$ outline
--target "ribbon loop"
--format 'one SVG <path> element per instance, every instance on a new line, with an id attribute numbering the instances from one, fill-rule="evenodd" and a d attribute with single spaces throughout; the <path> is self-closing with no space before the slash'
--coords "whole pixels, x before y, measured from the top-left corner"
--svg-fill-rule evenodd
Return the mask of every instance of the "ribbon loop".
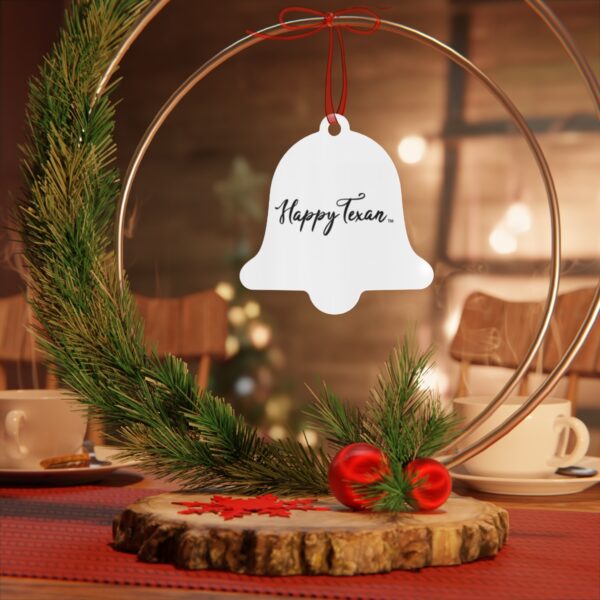
<path id="1" fill-rule="evenodd" d="M 325 12 L 306 7 L 290 6 L 282 9 L 279 14 L 279 24 L 287 33 L 283 35 L 273 35 L 248 30 L 246 33 L 260 38 L 281 41 L 296 40 L 312 36 L 324 29 L 328 29 L 329 35 L 329 41 L 325 87 L 325 114 L 331 124 L 337 122 L 334 114 L 344 115 L 348 91 L 346 59 L 342 30 L 359 35 L 371 35 L 379 29 L 381 21 L 378 15 L 368 7 L 357 6 L 335 11 Z M 337 109 L 334 109 L 332 85 L 333 53 L 335 41 L 334 34 L 334 28 L 337 38 L 339 47 L 342 77 L 342 89 Z M 373 23 L 367 26 L 358 26 L 335 21 L 336 17 L 352 15 L 361 15 L 373 18 Z M 286 20 L 291 13 L 321 17 L 321 21 L 313 23 L 291 23 Z"/>

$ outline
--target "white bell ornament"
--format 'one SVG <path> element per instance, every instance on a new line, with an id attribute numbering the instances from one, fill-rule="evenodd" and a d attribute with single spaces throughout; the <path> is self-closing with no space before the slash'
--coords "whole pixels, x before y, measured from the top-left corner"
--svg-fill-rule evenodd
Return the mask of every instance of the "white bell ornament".
<path id="1" fill-rule="evenodd" d="M 346 118 L 335 115 L 341 129 L 338 135 L 329 134 L 329 120 L 323 119 L 318 131 L 300 140 L 285 153 L 277 167 L 271 184 L 265 234 L 259 253 L 241 268 L 240 279 L 245 287 L 252 290 L 273 290 L 306 291 L 315 307 L 328 314 L 343 314 L 354 307 L 363 291 L 423 289 L 433 280 L 433 271 L 430 265 L 414 252 L 408 239 L 404 220 L 400 180 L 392 159 L 380 145 L 365 135 L 352 131 Z"/>

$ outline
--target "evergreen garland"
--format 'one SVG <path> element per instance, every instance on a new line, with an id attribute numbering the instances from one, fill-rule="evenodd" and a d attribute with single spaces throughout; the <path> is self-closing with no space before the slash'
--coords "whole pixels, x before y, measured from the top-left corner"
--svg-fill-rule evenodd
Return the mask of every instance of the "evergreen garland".
<path id="1" fill-rule="evenodd" d="M 308 448 L 292 440 L 266 441 L 221 399 L 197 387 L 184 362 L 173 356 L 161 358 L 145 349 L 143 330 L 129 286 L 120 287 L 110 237 L 119 182 L 114 165 L 114 104 L 109 100 L 115 84 L 94 100 L 95 90 L 114 53 L 150 0 L 82 0 L 74 2 L 59 38 L 40 68 L 39 75 L 31 82 L 27 114 L 28 140 L 22 158 L 25 187 L 16 212 L 17 229 L 23 242 L 33 309 L 40 326 L 37 335 L 61 384 L 73 391 L 108 428 L 118 430 L 125 457 L 136 458 L 144 469 L 188 488 L 211 487 L 238 493 L 327 494 L 328 456 L 323 449 Z M 344 405 L 328 390 L 317 402 L 313 416 L 335 447 L 361 440 L 376 444 L 388 454 L 393 467 L 391 475 L 379 484 L 389 498 L 378 501 L 377 508 L 405 510 L 411 485 L 403 477 L 401 467 L 411 456 L 431 454 L 451 440 L 453 420 L 419 390 L 419 381 L 430 355 L 418 357 L 406 342 L 392 357 L 369 404 L 368 416 Z M 373 486 L 373 497 L 381 492 Z"/>

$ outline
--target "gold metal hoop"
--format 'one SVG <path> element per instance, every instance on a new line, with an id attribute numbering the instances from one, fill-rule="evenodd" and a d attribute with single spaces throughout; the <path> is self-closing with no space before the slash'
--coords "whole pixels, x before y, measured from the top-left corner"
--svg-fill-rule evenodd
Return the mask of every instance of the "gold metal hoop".
<path id="1" fill-rule="evenodd" d="M 537 139 L 516 107 L 504 92 L 469 60 L 438 40 L 421 32 L 391 21 L 381 21 L 381 29 L 397 34 L 430 47 L 444 55 L 480 80 L 502 104 L 525 139 L 534 157 L 545 186 L 551 216 L 551 276 L 542 323 L 520 366 L 485 410 L 468 425 L 461 435 L 463 439 L 497 410 L 526 373 L 548 330 L 556 301 L 560 276 L 560 223 L 558 202 L 551 173 Z M 156 134 L 168 116 L 186 94 L 200 81 L 225 61 L 262 40 L 254 36 L 246 36 L 218 53 L 192 74 L 171 96 L 156 115 L 138 145 L 127 170 L 118 209 L 116 242 L 119 279 L 122 285 L 124 280 L 123 259 L 123 230 L 128 199 L 136 175 L 144 155 Z M 450 467 L 460 464 L 488 447 L 507 433 L 531 412 L 547 395 L 566 369 L 590 332 L 600 307 L 600 285 L 595 300 L 571 345 L 560 362 L 541 385 L 527 400 L 520 409 L 495 429 L 459 452 L 442 460 Z M 559 39 L 579 69 L 595 99 L 598 86 L 589 67 L 564 29 L 557 26 L 560 22 L 544 4 L 537 0 L 525 0 Z M 95 95 L 101 94 L 125 53 L 150 21 L 171 0 L 154 0 L 119 49 L 101 80 Z M 334 24 L 372 24 L 374 19 L 358 16 L 345 16 L 335 18 Z M 279 35 L 285 31 L 279 24 L 261 30 L 270 35 Z M 295 24 L 319 23 L 320 17 L 291 21 Z"/>

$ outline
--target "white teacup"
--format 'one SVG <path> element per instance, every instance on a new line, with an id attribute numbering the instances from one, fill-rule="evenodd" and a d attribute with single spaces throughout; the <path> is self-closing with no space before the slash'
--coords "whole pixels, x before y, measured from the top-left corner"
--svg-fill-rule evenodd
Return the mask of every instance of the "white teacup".
<path id="1" fill-rule="evenodd" d="M 15 469 L 39 469 L 41 460 L 50 457 L 77 453 L 81 448 L 87 425 L 87 418 L 85 410 L 79 406 L 73 396 L 62 390 L 5 390 L 0 392 L 0 468 Z"/>
<path id="2" fill-rule="evenodd" d="M 584 423 L 571 415 L 571 403 L 567 400 L 555 398 L 548 398 L 510 432 L 490 447 L 466 462 L 462 465 L 469 474 L 493 477 L 515 477 L 530 478 L 543 477 L 552 473 L 558 468 L 575 464 L 585 456 L 589 445 L 589 433 Z M 515 396 L 507 399 L 494 414 L 465 439 L 465 446 L 475 441 L 499 425 L 525 402 L 526 397 Z M 492 400 L 492 396 L 474 396 L 454 399 L 454 409 L 464 420 L 465 425 L 480 413 Z M 574 447 L 570 453 L 566 453 L 570 431 L 574 436 Z"/>

